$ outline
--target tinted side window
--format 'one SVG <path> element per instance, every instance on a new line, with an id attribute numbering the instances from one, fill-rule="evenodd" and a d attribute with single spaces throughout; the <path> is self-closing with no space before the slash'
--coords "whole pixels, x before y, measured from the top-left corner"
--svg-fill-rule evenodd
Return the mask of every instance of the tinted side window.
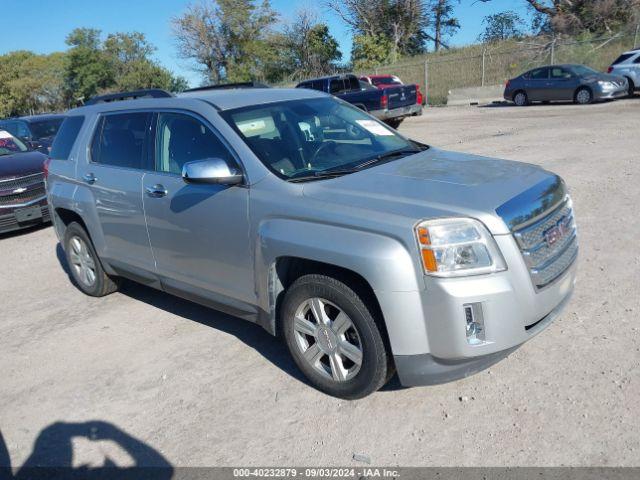
<path id="1" fill-rule="evenodd" d="M 339 93 L 343 91 L 345 89 L 344 84 L 344 80 L 342 79 L 332 79 L 330 83 L 330 93 L 333 94 Z"/>
<path id="2" fill-rule="evenodd" d="M 235 163 L 227 147 L 221 141 L 210 129 L 197 119 L 189 115 L 173 113 L 160 113 L 158 117 L 156 140 L 156 170 L 169 173 L 180 174 L 185 163 L 193 161 L 214 158 L 221 158 L 231 164 Z"/>
<path id="3" fill-rule="evenodd" d="M 531 72 L 530 77 L 532 79 L 547 79 L 548 77 L 548 73 L 549 69 L 547 68 L 540 68 L 542 69 L 538 69 Z"/>
<path id="4" fill-rule="evenodd" d="M 345 89 L 349 91 L 358 90 L 360 90 L 360 84 L 357 78 L 353 76 L 351 76 L 346 78 L 345 83 Z"/>
<path id="5" fill-rule="evenodd" d="M 638 55 L 638 58 L 637 56 L 633 63 L 636 64 L 640 64 L 640 55 Z"/>
<path id="6" fill-rule="evenodd" d="M 84 121 L 85 116 L 72 116 L 66 118 L 62 124 L 52 144 L 50 155 L 52 159 L 63 160 L 67 160 L 70 154 Z"/>
<path id="7" fill-rule="evenodd" d="M 148 129 L 152 113 L 144 112 L 135 113 L 109 114 L 102 117 L 95 132 L 91 147 L 91 161 L 101 164 L 138 169 L 148 169 L 146 146 Z"/>
<path id="8" fill-rule="evenodd" d="M 321 91 L 325 91 L 325 82 L 321 80 L 316 80 L 311 83 L 311 88 L 317 90 Z"/>

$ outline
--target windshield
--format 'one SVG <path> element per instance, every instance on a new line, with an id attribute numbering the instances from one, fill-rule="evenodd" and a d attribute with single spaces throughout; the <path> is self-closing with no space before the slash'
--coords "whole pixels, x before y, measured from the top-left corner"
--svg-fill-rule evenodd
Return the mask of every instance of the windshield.
<path id="1" fill-rule="evenodd" d="M 352 169 L 377 158 L 396 152 L 408 151 L 414 153 L 420 150 L 415 144 L 359 109 L 331 98 L 320 98 L 281 102 L 254 106 L 223 112 L 225 119 L 240 135 L 256 155 L 269 169 L 282 178 L 289 180 L 296 178 L 317 175 L 332 171 Z"/>
<path id="2" fill-rule="evenodd" d="M 15 153 L 26 152 L 28 149 L 26 145 L 21 141 L 4 130 L 0 130 L 0 156 L 6 155 L 10 155 Z"/>
<path id="3" fill-rule="evenodd" d="M 42 138 L 52 137 L 55 136 L 63 120 L 62 117 L 58 119 L 53 119 L 44 121 L 32 122 L 30 123 L 30 127 L 32 134 L 33 140 L 38 140 Z"/>
<path id="4" fill-rule="evenodd" d="M 571 67 L 574 73 L 575 73 L 579 75 L 587 75 L 600 74 L 597 71 L 585 66 L 581 65 L 576 65 Z"/>

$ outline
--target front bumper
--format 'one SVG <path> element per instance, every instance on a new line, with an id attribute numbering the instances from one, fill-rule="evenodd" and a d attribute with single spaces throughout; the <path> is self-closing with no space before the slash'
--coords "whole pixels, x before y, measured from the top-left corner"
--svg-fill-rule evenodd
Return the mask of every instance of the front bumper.
<path id="1" fill-rule="evenodd" d="M 50 212 L 47 203 L 46 197 L 23 205 L 8 207 L 0 207 L 0 233 L 6 233 L 19 230 L 41 224 L 50 222 Z M 29 214 L 23 215 L 24 211 Z"/>
<path id="2" fill-rule="evenodd" d="M 484 370 L 505 358 L 520 347 L 522 343 L 493 353 L 475 357 L 454 359 L 445 359 L 436 357 L 430 354 L 399 356 L 393 356 L 401 384 L 405 386 L 421 386 L 442 384 L 464 378 Z M 560 314 L 570 299 L 573 291 L 570 292 L 557 307 L 527 330 L 530 338 L 543 330 L 553 322 Z"/>
<path id="3" fill-rule="evenodd" d="M 628 96 L 629 90 L 628 83 L 625 83 L 619 86 L 610 89 L 606 89 L 600 86 L 594 89 L 594 100 L 609 100 L 618 98 L 622 98 Z"/>
<path id="4" fill-rule="evenodd" d="M 422 105 L 418 104 L 413 104 L 413 105 L 397 108 L 389 110 L 388 109 L 371 111 L 369 113 L 381 120 L 385 120 L 408 117 L 409 116 L 418 116 L 422 115 L 423 111 Z"/>

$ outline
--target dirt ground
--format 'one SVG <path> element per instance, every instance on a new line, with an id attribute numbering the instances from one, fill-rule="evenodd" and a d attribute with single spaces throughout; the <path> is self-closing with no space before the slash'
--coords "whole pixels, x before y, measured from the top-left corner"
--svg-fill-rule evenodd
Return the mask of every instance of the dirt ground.
<path id="1" fill-rule="evenodd" d="M 0 426 L 12 464 L 20 467 L 33 452 L 46 462 L 64 462 L 73 449 L 72 465 L 101 464 L 106 456 L 118 464 L 170 464 L 175 466 L 298 465 L 366 465 L 437 466 L 586 466 L 640 466 L 640 421 L 637 413 L 640 394 L 640 263 L 638 210 L 640 203 L 640 99 L 582 107 L 568 106 L 435 108 L 401 125 L 403 133 L 439 147 L 536 163 L 563 175 L 571 189 L 579 228 L 581 249 L 577 290 L 567 310 L 552 326 L 492 369 L 458 382 L 434 387 L 401 389 L 397 382 L 364 400 L 349 402 L 325 396 L 305 384 L 282 344 L 255 326 L 141 286 L 127 285 L 122 292 L 99 300 L 85 296 L 71 285 L 61 265 L 61 251 L 51 227 L 0 237 Z"/>

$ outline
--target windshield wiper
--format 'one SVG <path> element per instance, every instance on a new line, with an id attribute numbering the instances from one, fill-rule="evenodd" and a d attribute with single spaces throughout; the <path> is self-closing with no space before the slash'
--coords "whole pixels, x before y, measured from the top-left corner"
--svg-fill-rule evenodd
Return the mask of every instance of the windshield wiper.
<path id="1" fill-rule="evenodd" d="M 341 176 L 357 172 L 359 170 L 354 168 L 352 169 L 326 170 L 324 171 L 316 171 L 311 174 L 297 177 L 291 177 L 286 181 L 293 182 L 298 182 L 328 178 L 332 178 Z"/>

